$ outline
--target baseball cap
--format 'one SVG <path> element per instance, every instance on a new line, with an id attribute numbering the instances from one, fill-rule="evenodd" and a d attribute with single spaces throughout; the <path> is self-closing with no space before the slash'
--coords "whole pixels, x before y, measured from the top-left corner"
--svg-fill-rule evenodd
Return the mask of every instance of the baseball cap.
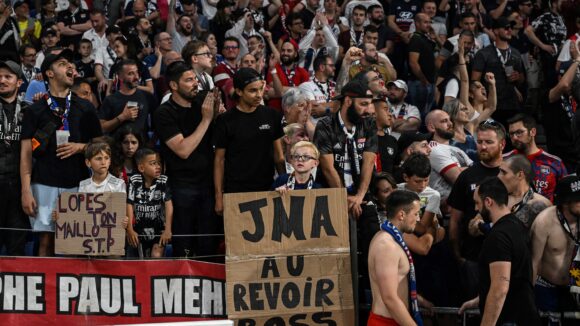
<path id="1" fill-rule="evenodd" d="M 12 72 L 17 75 L 18 79 L 22 77 L 22 74 L 21 69 L 19 65 L 13 61 L 9 60 L 5 60 L 7 61 L 0 61 L 0 68 L 6 68 Z"/>
<path id="2" fill-rule="evenodd" d="M 400 89 L 402 89 L 406 92 L 408 92 L 408 87 L 405 81 L 398 79 L 400 80 L 391 81 L 387 83 L 387 87 L 395 85 L 394 86 Z"/>
<path id="3" fill-rule="evenodd" d="M 73 61 L 74 55 L 73 51 L 68 48 L 64 48 L 59 54 L 54 54 L 50 53 L 46 55 L 42 63 L 41 67 L 41 71 L 44 77 L 46 71 L 50 69 L 51 65 L 58 60 L 62 58 L 66 59 L 67 60 L 72 63 Z"/>
<path id="4" fill-rule="evenodd" d="M 554 194 L 554 203 L 557 205 L 564 204 L 564 203 L 580 201 L 580 177 L 575 175 L 570 175 L 563 178 L 557 183 L 556 188 Z"/>
<path id="5" fill-rule="evenodd" d="M 499 18 L 493 21 L 492 26 L 493 29 L 509 27 L 513 27 L 515 24 L 515 22 L 514 21 L 510 21 L 508 18 L 504 17 L 499 17 Z"/>
<path id="6" fill-rule="evenodd" d="M 41 37 L 45 37 L 49 35 L 55 36 L 57 35 L 57 31 L 51 28 L 47 28 L 49 29 L 44 29 L 42 32 Z"/>
<path id="7" fill-rule="evenodd" d="M 242 90 L 249 84 L 258 80 L 262 80 L 262 76 L 255 70 L 251 68 L 240 68 L 234 75 L 233 80 L 234 88 L 237 89 Z"/>
<path id="8" fill-rule="evenodd" d="M 406 132 L 402 132 L 397 142 L 397 147 L 400 153 L 406 149 L 410 146 L 415 142 L 428 141 L 432 138 L 432 134 L 428 133 Z"/>
<path id="9" fill-rule="evenodd" d="M 369 91 L 368 85 L 360 80 L 350 80 L 341 90 L 341 94 L 333 98 L 333 100 L 341 100 L 347 96 L 353 98 L 372 98 L 372 94 L 367 94 L 368 89 Z"/>
<path id="10" fill-rule="evenodd" d="M 13 9 L 16 9 L 21 6 L 28 3 L 25 2 L 27 1 L 21 0 L 17 0 L 19 1 L 15 1 L 13 5 Z"/>

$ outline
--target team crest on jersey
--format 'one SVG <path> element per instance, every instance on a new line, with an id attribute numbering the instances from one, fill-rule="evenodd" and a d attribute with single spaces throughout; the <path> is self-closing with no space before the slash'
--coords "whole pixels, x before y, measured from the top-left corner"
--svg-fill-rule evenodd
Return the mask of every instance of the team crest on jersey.
<path id="1" fill-rule="evenodd" d="M 575 181 L 577 182 L 572 182 L 571 184 L 571 188 L 572 192 L 575 192 L 580 191 L 580 181 Z"/>
<path id="2" fill-rule="evenodd" d="M 387 147 L 387 153 L 390 155 L 394 155 L 394 149 L 390 147 Z"/>
<path id="3" fill-rule="evenodd" d="M 550 174 L 551 170 L 550 167 L 543 165 L 541 165 L 540 168 L 540 172 L 543 174 Z"/>
<path id="4" fill-rule="evenodd" d="M 477 184 L 475 183 L 473 184 L 471 184 L 470 187 L 471 191 L 475 191 L 477 187 Z"/>
<path id="5" fill-rule="evenodd" d="M 417 6 L 413 5 L 412 7 L 411 5 L 411 10 L 414 11 L 418 10 L 417 9 Z"/>

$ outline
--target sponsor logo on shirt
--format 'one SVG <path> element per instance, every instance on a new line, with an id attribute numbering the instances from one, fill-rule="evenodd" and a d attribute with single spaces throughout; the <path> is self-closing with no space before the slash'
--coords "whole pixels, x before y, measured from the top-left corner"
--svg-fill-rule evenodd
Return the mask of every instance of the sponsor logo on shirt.
<path id="1" fill-rule="evenodd" d="M 268 124 L 264 124 L 260 126 L 259 125 L 259 130 L 270 130 L 271 128 L 272 127 Z"/>
<path id="2" fill-rule="evenodd" d="M 470 185 L 470 189 L 471 191 L 475 191 L 477 187 L 477 184 L 475 183 Z"/>
<path id="3" fill-rule="evenodd" d="M 336 143 L 333 147 L 333 149 L 337 150 L 341 150 L 342 149 L 342 145 L 341 147 L 340 143 Z"/>
<path id="4" fill-rule="evenodd" d="M 578 181 L 571 183 L 571 189 L 573 192 L 580 191 L 580 182 Z"/>

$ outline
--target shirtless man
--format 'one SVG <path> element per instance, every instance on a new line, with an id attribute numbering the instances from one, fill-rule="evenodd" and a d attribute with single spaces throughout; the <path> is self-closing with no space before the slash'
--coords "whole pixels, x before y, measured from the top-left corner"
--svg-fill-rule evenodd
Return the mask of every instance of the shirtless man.
<path id="1" fill-rule="evenodd" d="M 402 238 L 402 233 L 412 233 L 419 218 L 420 206 L 420 200 L 417 194 L 404 190 L 396 190 L 386 199 L 387 219 L 381 226 L 381 230 L 385 231 L 376 234 L 370 244 L 368 261 L 370 281 L 373 300 L 372 309 L 368 321 L 367 326 L 404 325 L 416 325 L 416 320 L 420 318 L 416 295 L 416 291 L 412 290 L 415 277 L 413 263 L 409 259 L 410 253 L 402 248 L 407 247 Z"/>
<path id="2" fill-rule="evenodd" d="M 559 312 L 576 310 L 578 307 L 570 293 L 570 280 L 569 269 L 572 262 L 575 245 L 574 237 L 578 242 L 578 233 L 580 214 L 580 176 L 567 176 L 559 181 L 556 187 L 554 198 L 556 206 L 550 207 L 541 212 L 532 225 L 531 231 L 532 247 L 533 281 L 535 279 L 535 294 L 538 310 L 545 312 L 550 312 L 550 321 L 557 322 L 560 317 Z M 574 260 L 578 264 L 580 259 L 577 255 Z M 577 278 L 575 284 L 579 284 L 580 280 Z"/>

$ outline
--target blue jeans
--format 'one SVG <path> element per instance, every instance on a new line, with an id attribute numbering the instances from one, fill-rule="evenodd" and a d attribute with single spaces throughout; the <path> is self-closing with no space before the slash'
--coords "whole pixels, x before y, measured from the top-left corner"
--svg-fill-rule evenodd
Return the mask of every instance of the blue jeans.
<path id="1" fill-rule="evenodd" d="M 435 85 L 431 84 L 427 86 L 423 85 L 420 81 L 416 80 L 408 81 L 408 85 L 409 91 L 407 97 L 407 102 L 417 107 L 421 113 L 421 116 L 423 120 L 428 112 L 432 109 L 434 102 L 434 86 Z"/>
<path id="2" fill-rule="evenodd" d="M 174 211 L 173 215 L 172 232 L 173 236 L 172 240 L 173 252 L 173 257 L 191 257 L 198 256 L 215 255 L 221 237 L 211 236 L 179 236 L 184 235 L 223 234 L 223 229 L 220 217 L 214 215 L 214 195 L 211 186 L 177 185 L 172 185 L 172 198 Z"/>

